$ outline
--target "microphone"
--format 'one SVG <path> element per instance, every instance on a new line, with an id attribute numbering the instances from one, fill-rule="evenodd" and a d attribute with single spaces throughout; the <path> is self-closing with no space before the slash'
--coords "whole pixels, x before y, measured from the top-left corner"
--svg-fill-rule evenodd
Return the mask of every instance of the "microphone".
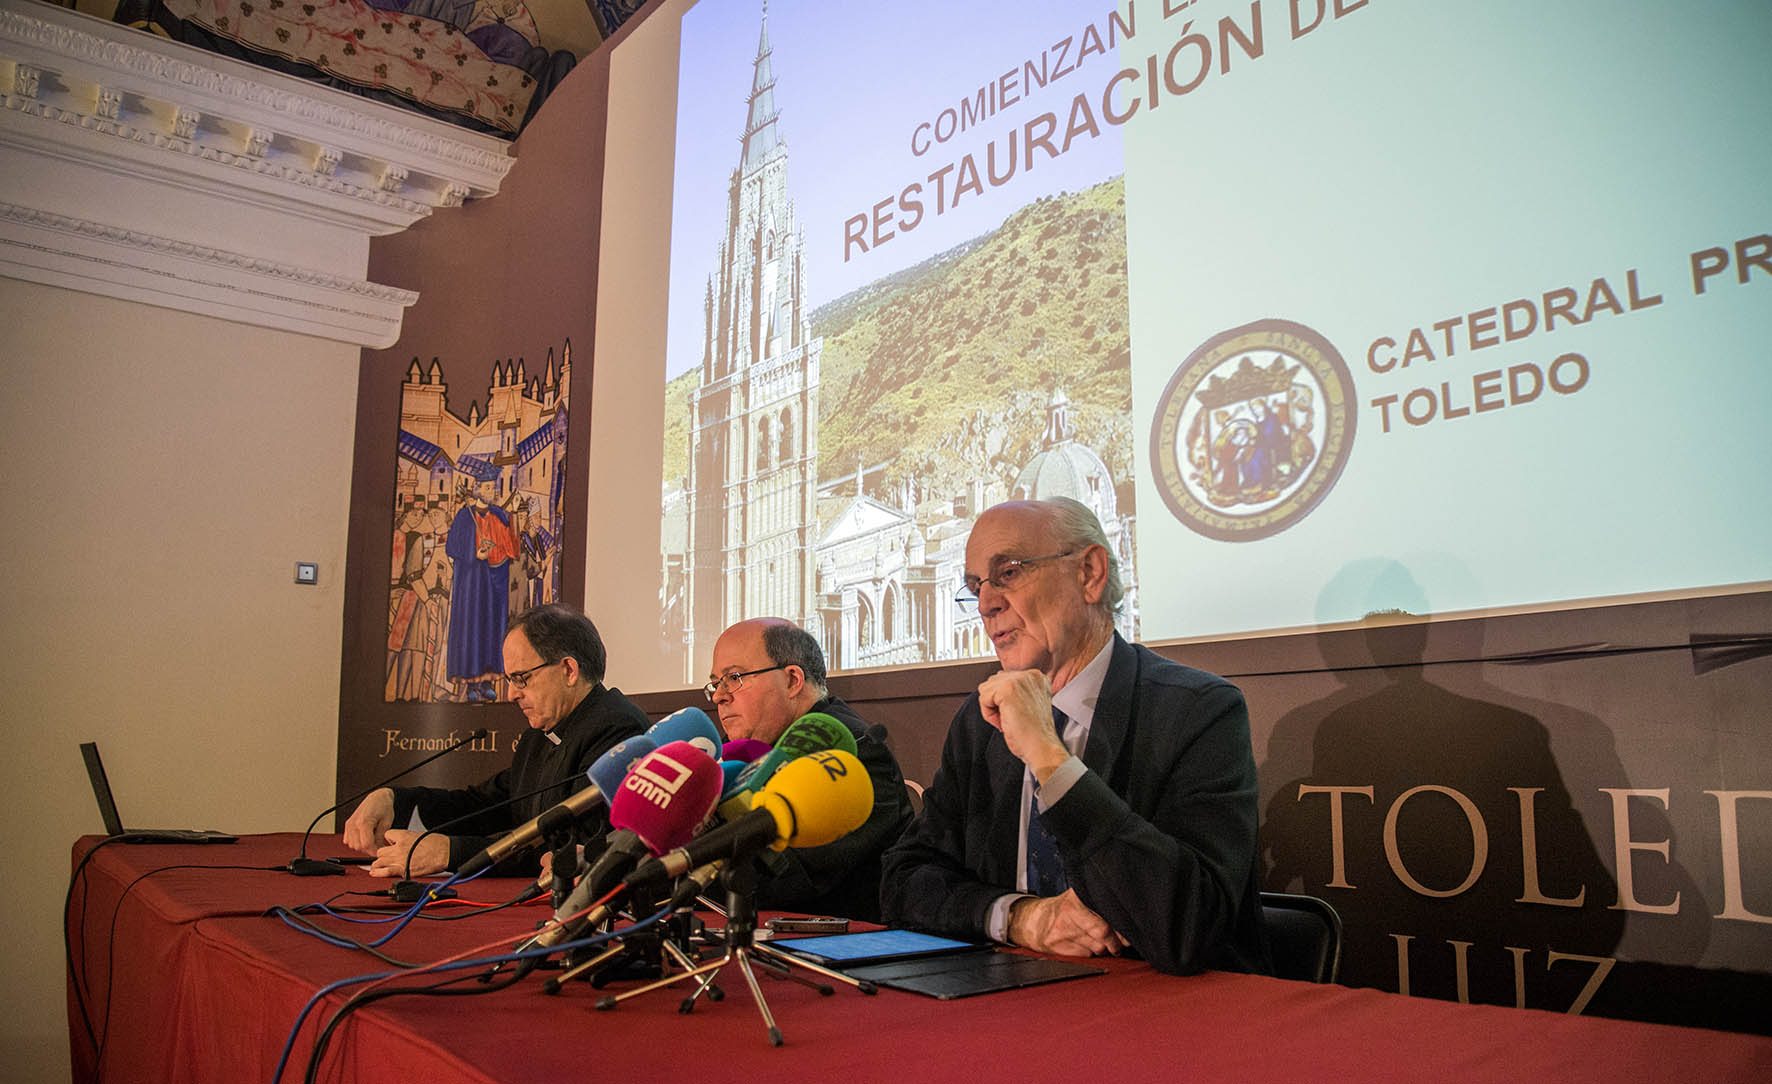
<path id="1" fill-rule="evenodd" d="M 287 872 L 300 876 L 344 874 L 344 867 L 338 863 L 322 860 L 311 860 L 306 857 L 307 842 L 312 832 L 323 817 L 349 802 L 355 801 L 423 766 L 466 745 L 486 738 L 490 733 L 487 728 L 482 727 L 447 746 L 438 752 L 413 764 L 382 781 L 323 810 L 308 827 L 303 837 L 298 856 L 287 866 Z"/>
<path id="2" fill-rule="evenodd" d="M 483 849 L 462 865 L 456 879 L 468 879 L 509 856 L 535 845 L 552 833 L 565 827 L 605 800 L 605 794 L 613 793 L 628 772 L 639 760 L 653 751 L 656 746 L 651 738 L 639 735 L 619 743 L 603 754 L 584 774 L 591 783 Z"/>
<path id="3" fill-rule="evenodd" d="M 562 907 L 569 914 L 606 894 L 635 863 L 649 854 L 656 855 L 683 846 L 710 814 L 719 797 L 724 775 L 707 753 L 687 742 L 675 742 L 660 747 L 636 764 L 610 800 L 611 830 L 602 853 Z"/>
<path id="4" fill-rule="evenodd" d="M 713 809 L 724 779 L 716 763 L 699 748 L 687 742 L 674 742 L 660 747 L 636 764 L 622 782 L 611 802 L 611 825 L 617 830 L 634 832 L 654 855 L 684 845 Z"/>
<path id="5" fill-rule="evenodd" d="M 741 760 L 725 759 L 718 762 L 723 774 L 723 786 L 716 809 L 716 817 L 722 821 L 733 819 L 750 808 L 750 799 L 755 786 L 747 779 L 746 772 L 750 765 Z M 729 808 L 733 811 L 729 816 L 726 812 Z"/>
<path id="6" fill-rule="evenodd" d="M 738 778 L 746 766 L 745 762 L 739 760 L 723 759 L 718 762 L 723 774 L 722 801 L 734 794 L 743 787 Z"/>
<path id="7" fill-rule="evenodd" d="M 726 864 L 724 860 L 715 860 L 691 871 L 680 880 L 668 904 L 673 911 L 689 906 L 696 897 L 702 895 L 707 891 Z"/>
<path id="8" fill-rule="evenodd" d="M 710 831 L 660 857 L 643 862 L 624 880 L 630 887 L 673 878 L 714 861 L 745 859 L 767 847 L 780 850 L 790 846 L 811 847 L 829 843 L 866 823 L 873 806 L 873 788 L 863 764 L 851 753 L 841 750 L 826 750 L 806 755 L 782 767 L 756 795 L 753 808 L 735 820 Z"/>
<path id="9" fill-rule="evenodd" d="M 644 758 L 656 750 L 661 743 L 646 734 L 641 734 L 625 740 L 612 748 L 595 762 L 587 772 L 593 783 L 606 796 L 614 795 L 629 772 Z"/>
<path id="10" fill-rule="evenodd" d="M 660 748 L 674 741 L 687 741 L 710 759 L 720 759 L 722 738 L 720 731 L 704 710 L 690 705 L 673 713 L 653 725 L 646 733 Z"/>
<path id="11" fill-rule="evenodd" d="M 830 714 L 821 712 L 810 712 L 797 719 L 776 741 L 774 751 L 785 751 L 795 757 L 834 748 L 840 748 L 854 755 L 856 743 L 853 734 L 847 726 Z"/>
<path id="12" fill-rule="evenodd" d="M 757 739 L 741 739 L 727 742 L 722 746 L 720 757 L 721 761 L 737 761 L 748 764 L 768 754 L 772 748 L 770 744 Z"/>
<path id="13" fill-rule="evenodd" d="M 840 749 L 853 755 L 858 751 L 853 733 L 835 717 L 821 712 L 813 712 L 799 718 L 781 734 L 772 750 L 766 755 L 752 762 L 739 776 L 739 788 L 723 796 L 719 811 L 725 821 L 735 820 L 750 809 L 750 798 L 759 789 L 784 765 L 811 753 L 831 749 Z"/>

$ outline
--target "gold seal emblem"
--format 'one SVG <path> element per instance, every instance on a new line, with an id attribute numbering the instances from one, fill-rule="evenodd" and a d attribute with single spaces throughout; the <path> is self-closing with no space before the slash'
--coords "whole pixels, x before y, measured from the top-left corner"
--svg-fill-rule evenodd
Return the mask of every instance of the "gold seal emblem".
<path id="1" fill-rule="evenodd" d="M 1356 423 L 1351 375 L 1337 349 L 1316 331 L 1291 321 L 1269 318 L 1220 333 L 1197 348 L 1175 372 L 1158 402 L 1152 426 L 1151 469 L 1166 506 L 1183 524 L 1206 537 L 1228 541 L 1250 541 L 1282 532 L 1308 515 L 1337 482 L 1351 449 Z"/>

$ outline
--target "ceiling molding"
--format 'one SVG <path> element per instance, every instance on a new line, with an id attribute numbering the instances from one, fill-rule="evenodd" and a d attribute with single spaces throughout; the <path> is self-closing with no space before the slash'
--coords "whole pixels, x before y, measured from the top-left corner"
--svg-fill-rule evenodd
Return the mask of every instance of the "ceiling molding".
<path id="1" fill-rule="evenodd" d="M 392 344 L 402 314 L 418 295 L 364 281 L 369 237 L 399 232 L 436 211 L 494 195 L 514 162 L 508 141 L 33 0 L 0 0 L 0 223 L 0 274 L 373 346 Z"/>
<path id="2" fill-rule="evenodd" d="M 383 349 L 397 342 L 404 310 L 419 298 L 415 292 L 100 223 L 0 202 L 0 275 Z"/>

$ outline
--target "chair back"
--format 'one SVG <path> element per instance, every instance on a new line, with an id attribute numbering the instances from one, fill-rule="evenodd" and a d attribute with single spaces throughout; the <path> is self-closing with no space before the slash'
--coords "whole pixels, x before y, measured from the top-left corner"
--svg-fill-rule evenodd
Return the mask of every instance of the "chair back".
<path id="1" fill-rule="evenodd" d="M 1282 893 L 1263 892 L 1259 895 L 1276 977 L 1318 983 L 1334 983 L 1338 975 L 1342 927 L 1338 914 L 1326 901 L 1313 896 Z"/>
<path id="2" fill-rule="evenodd" d="M 908 799 L 913 815 L 920 814 L 924 803 L 924 786 L 912 780 L 907 778 L 905 784 Z"/>

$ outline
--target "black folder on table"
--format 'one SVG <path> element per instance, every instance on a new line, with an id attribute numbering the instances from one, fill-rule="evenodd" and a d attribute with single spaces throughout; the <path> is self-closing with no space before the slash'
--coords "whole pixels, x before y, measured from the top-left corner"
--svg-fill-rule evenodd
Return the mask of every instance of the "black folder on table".
<path id="1" fill-rule="evenodd" d="M 81 743 L 81 749 L 107 835 L 112 836 L 124 836 L 127 843 L 182 843 L 215 844 L 237 842 L 237 836 L 213 830 L 175 829 L 142 829 L 130 830 L 123 827 L 96 743 Z"/>
<path id="2" fill-rule="evenodd" d="M 779 939 L 772 943 L 842 971 L 849 976 L 885 986 L 946 1000 L 1106 973 L 1103 969 L 1078 963 L 997 951 L 993 945 L 955 940 L 906 930 L 886 930 L 821 937 Z"/>

